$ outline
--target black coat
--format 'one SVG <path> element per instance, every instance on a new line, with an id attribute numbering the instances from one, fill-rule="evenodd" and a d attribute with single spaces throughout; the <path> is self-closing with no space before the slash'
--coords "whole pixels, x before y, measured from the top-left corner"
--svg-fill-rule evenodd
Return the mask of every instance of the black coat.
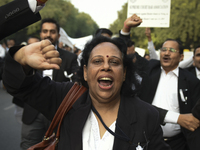
<path id="1" fill-rule="evenodd" d="M 76 73 L 78 68 L 77 55 L 66 50 L 61 49 L 58 47 L 57 49 L 60 55 L 61 60 L 62 58 L 62 63 L 59 70 L 54 69 L 53 72 L 53 79 L 54 81 L 63 82 L 69 81 L 69 79 L 64 76 L 64 71 L 68 71 L 67 72 L 68 75 L 72 73 L 75 75 L 72 76 L 72 80 L 73 82 L 77 81 L 77 75 Z"/>
<path id="2" fill-rule="evenodd" d="M 3 76 L 4 84 L 10 94 L 19 98 L 23 98 L 27 103 L 41 112 L 49 119 L 51 120 L 64 97 L 70 89 L 73 83 L 69 82 L 58 83 L 58 82 L 51 81 L 48 77 L 42 78 L 37 74 L 29 76 L 25 75 L 21 66 L 17 63 L 8 55 L 6 59 L 6 65 Z M 117 138 L 114 139 L 113 149 L 118 150 L 132 150 L 130 149 L 136 150 L 135 149 L 139 142 L 142 146 L 148 143 L 148 149 L 159 150 L 166 150 L 170 149 L 165 143 L 162 137 L 162 130 L 159 124 L 159 115 L 156 109 L 150 105 L 140 100 L 139 98 L 135 97 L 134 98 L 122 96 L 119 109 L 117 121 L 116 122 L 119 126 L 131 140 L 131 143 L 136 145 L 132 145 L 129 143 L 121 140 Z M 61 132 L 60 139 L 58 145 L 58 150 L 62 150 L 66 149 L 71 150 L 82 150 L 82 132 L 89 113 L 91 110 L 91 100 L 87 90 L 77 101 L 72 108 L 65 117 L 63 123 L 61 127 Z M 116 133 L 120 134 L 118 130 L 116 130 Z M 17 82 L 12 82 L 14 80 Z"/>
<path id="3" fill-rule="evenodd" d="M 200 82 L 196 77 L 195 79 L 194 75 L 183 69 L 179 68 L 178 87 L 177 91 L 178 95 L 179 105 L 180 109 L 180 113 L 191 113 L 192 108 L 193 108 L 197 101 L 200 97 Z M 148 65 L 146 67 L 147 76 L 143 79 L 142 84 L 142 91 L 140 97 L 143 100 L 151 104 L 155 95 L 160 77 L 161 73 L 161 65 L 159 60 L 150 60 Z M 181 99 L 179 91 L 181 89 L 186 89 L 189 91 L 185 92 L 184 93 L 184 97 L 187 97 L 187 103 L 183 102 Z M 161 118 L 162 123 L 167 112 L 166 110 L 162 110 L 164 111 L 160 111 L 161 117 Z"/>
<path id="4" fill-rule="evenodd" d="M 64 76 L 64 71 L 67 71 L 68 74 L 72 74 L 71 73 L 75 74 L 72 79 L 74 81 L 76 81 L 77 77 L 76 78 L 76 73 L 78 66 L 77 60 L 77 56 L 74 54 L 62 49 L 58 48 L 57 50 L 59 51 L 60 57 L 62 59 L 62 63 L 60 69 L 58 70 L 53 70 L 53 80 L 55 81 L 62 82 L 66 82 L 70 80 Z M 13 103 L 17 104 L 19 106 L 23 107 L 24 109 L 22 117 L 22 122 L 28 125 L 29 124 L 30 124 L 36 119 L 38 114 L 39 114 L 39 111 L 35 109 L 26 103 L 24 103 L 24 101 L 18 98 L 14 97 L 13 99 Z M 13 47 L 11 51 L 14 51 L 20 47 Z M 39 74 L 41 74 L 43 73 L 39 71 Z"/>
<path id="5" fill-rule="evenodd" d="M 39 13 L 35 14 L 32 11 L 29 7 L 27 0 L 15 0 L 13 1 L 0 7 L 0 40 L 1 40 L 7 36 L 8 36 L 21 29 L 25 28 L 25 27 L 34 23 L 40 20 L 41 18 L 40 14 Z"/>
<path id="6" fill-rule="evenodd" d="M 191 73 L 186 70 L 179 68 L 178 87 L 177 91 L 180 111 L 181 114 L 192 113 L 192 110 L 195 105 L 200 98 L 200 81 Z M 157 88 L 161 73 L 161 66 L 160 61 L 156 60 L 150 60 L 148 65 L 146 69 L 148 76 L 142 80 L 142 89 L 140 97 L 143 100 L 151 104 L 154 98 Z M 180 128 L 187 140 L 188 146 L 189 144 L 190 149 L 200 149 L 200 143 L 199 145 L 200 135 L 200 128 L 197 129 L 193 132 L 190 131 L 184 128 Z M 167 110 L 162 109 L 160 108 L 156 108 L 159 112 L 160 116 L 160 123 L 162 124 L 164 120 Z M 179 90 L 182 89 L 185 91 L 186 88 L 188 92 L 184 92 L 183 91 L 184 97 L 187 97 L 187 103 L 183 102 L 180 96 Z"/>
<path id="7" fill-rule="evenodd" d="M 75 75 L 72 78 L 73 81 L 77 81 L 75 80 L 77 79 L 76 74 L 78 66 L 77 59 L 77 55 L 74 54 L 65 50 L 59 48 L 57 49 L 60 55 L 61 60 L 62 58 L 62 63 L 59 70 L 54 69 L 53 71 L 53 75 L 52 79 L 55 81 L 60 82 L 65 82 L 69 81 L 69 78 L 66 78 L 64 75 L 64 71 L 67 71 L 68 75 L 72 73 Z M 24 103 L 24 110 L 22 118 L 23 123 L 27 124 L 31 124 L 36 118 L 39 113 L 36 109 L 30 106 L 26 103 Z"/>
<path id="8" fill-rule="evenodd" d="M 196 76 L 194 77 L 198 77 L 196 75 L 196 71 L 194 66 L 192 66 L 185 69 L 187 70 L 193 74 L 194 75 Z"/>
<path id="9" fill-rule="evenodd" d="M 192 110 L 193 115 L 200 120 L 200 98 Z M 192 66 L 188 68 L 185 68 L 190 72 L 196 76 L 194 77 L 198 77 L 196 75 L 196 70 L 194 66 Z"/>
<path id="10" fill-rule="evenodd" d="M 200 119 L 200 88 L 200 81 L 191 73 L 183 69 L 179 68 L 178 89 L 177 88 L 180 111 L 181 114 L 189 113 L 193 113 L 194 116 Z M 135 62 L 139 65 L 140 72 L 145 72 L 142 76 L 143 80 L 142 81 L 141 89 L 138 93 L 139 97 L 143 100 L 151 104 L 155 95 L 160 77 L 161 71 L 161 66 L 160 61 L 151 59 L 153 60 L 148 61 L 142 57 L 138 55 L 136 55 L 137 60 L 139 60 L 139 63 Z M 194 132 L 192 132 L 184 128 L 181 128 L 182 131 L 185 137 L 190 148 L 191 149 L 200 149 L 200 143 L 199 145 L 200 135 L 200 127 Z M 160 116 L 160 124 L 163 124 L 164 119 L 167 112 L 167 110 L 160 108 L 156 107 L 156 108 L 159 112 Z M 188 92 L 184 92 L 184 97 L 187 97 L 187 103 L 186 103 L 182 101 L 180 96 L 179 89 L 188 89 Z M 126 40 L 130 39 L 130 35 L 123 35 L 119 32 L 121 38 L 125 40 L 126 42 Z"/>

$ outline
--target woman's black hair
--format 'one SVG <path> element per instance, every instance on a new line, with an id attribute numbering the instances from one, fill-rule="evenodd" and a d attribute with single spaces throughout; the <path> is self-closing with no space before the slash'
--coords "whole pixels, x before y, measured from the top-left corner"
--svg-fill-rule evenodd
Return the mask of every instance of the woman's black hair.
<path id="1" fill-rule="evenodd" d="M 119 38 L 108 38 L 103 36 L 99 36 L 94 38 L 86 44 L 82 54 L 81 65 L 77 73 L 79 78 L 78 78 L 80 83 L 84 86 L 88 88 L 88 84 L 87 83 L 84 79 L 83 73 L 83 69 L 84 65 L 88 66 L 88 61 L 91 53 L 94 47 L 95 47 L 99 44 L 104 42 L 108 42 L 113 44 L 118 47 L 118 48 L 121 52 L 123 57 L 123 64 L 125 69 L 126 67 L 126 78 L 124 82 L 123 83 L 121 90 L 121 94 L 130 96 L 134 96 L 136 92 L 137 86 L 138 88 L 139 83 L 136 78 L 135 75 L 135 67 L 131 57 L 126 54 L 127 50 L 127 48 L 126 44 L 123 39 Z M 136 89 L 132 90 L 133 83 L 136 88 Z"/>

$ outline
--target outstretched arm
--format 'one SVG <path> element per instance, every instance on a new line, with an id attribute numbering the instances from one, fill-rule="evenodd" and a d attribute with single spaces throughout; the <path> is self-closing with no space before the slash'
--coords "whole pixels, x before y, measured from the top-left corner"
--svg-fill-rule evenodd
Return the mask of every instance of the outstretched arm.
<path id="1" fill-rule="evenodd" d="M 48 119 L 52 119 L 58 107 L 66 94 L 69 90 L 73 84 L 72 82 L 57 83 L 53 81 L 48 77 L 43 77 L 38 73 L 33 73 L 33 69 L 60 69 L 59 64 L 60 66 L 62 60 L 59 57 L 59 53 L 51 43 L 49 40 L 43 40 L 43 41 L 35 43 L 22 47 L 12 47 L 9 51 L 6 57 L 5 65 L 3 73 L 3 82 L 6 88 L 7 92 L 11 94 L 11 95 L 20 99 L 27 103 L 32 107 L 36 109 L 45 115 Z"/>
<path id="2" fill-rule="evenodd" d="M 62 61 L 59 57 L 59 53 L 51 43 L 49 40 L 42 40 L 42 41 L 28 45 L 23 47 L 15 53 L 13 57 L 15 61 L 16 61 L 22 65 L 25 72 L 29 72 L 31 68 L 38 69 L 38 70 L 53 69 L 60 69 L 59 65 L 60 65 Z"/>

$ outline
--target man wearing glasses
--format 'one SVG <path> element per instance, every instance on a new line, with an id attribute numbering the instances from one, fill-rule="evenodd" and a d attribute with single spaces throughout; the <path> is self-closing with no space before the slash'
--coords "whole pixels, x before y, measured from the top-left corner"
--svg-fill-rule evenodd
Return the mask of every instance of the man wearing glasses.
<path id="1" fill-rule="evenodd" d="M 153 60 L 148 61 L 144 59 L 143 61 L 147 61 L 146 66 L 144 70 L 148 76 L 143 77 L 142 82 L 142 88 L 139 97 L 143 100 L 155 106 L 160 114 L 160 120 L 161 126 L 163 130 L 163 137 L 166 142 L 171 146 L 172 150 L 185 150 L 200 149 L 200 127 L 199 129 L 200 121 L 193 116 L 191 112 L 198 99 L 200 98 L 200 82 L 194 75 L 187 71 L 178 67 L 179 63 L 183 58 L 183 46 L 179 41 L 171 39 L 167 39 L 163 44 L 160 53 L 160 60 Z M 137 15 L 133 15 L 124 22 L 124 26 L 122 30 L 125 33 L 129 33 L 131 28 L 139 25 L 143 21 Z M 140 57 L 139 55 L 136 56 Z"/>

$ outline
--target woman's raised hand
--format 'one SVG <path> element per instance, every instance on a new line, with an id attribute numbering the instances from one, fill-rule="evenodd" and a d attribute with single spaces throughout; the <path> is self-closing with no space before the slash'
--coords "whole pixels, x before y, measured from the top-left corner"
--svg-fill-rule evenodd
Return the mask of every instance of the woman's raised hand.
<path id="1" fill-rule="evenodd" d="M 23 47 L 18 51 L 15 53 L 14 58 L 15 60 L 21 64 L 24 68 L 28 68 L 30 67 L 36 69 L 42 70 L 49 69 L 60 69 L 60 65 L 62 61 L 60 57 L 59 56 L 59 52 L 56 50 L 54 45 L 48 40 L 42 40 L 42 41 L 31 44 Z"/>

